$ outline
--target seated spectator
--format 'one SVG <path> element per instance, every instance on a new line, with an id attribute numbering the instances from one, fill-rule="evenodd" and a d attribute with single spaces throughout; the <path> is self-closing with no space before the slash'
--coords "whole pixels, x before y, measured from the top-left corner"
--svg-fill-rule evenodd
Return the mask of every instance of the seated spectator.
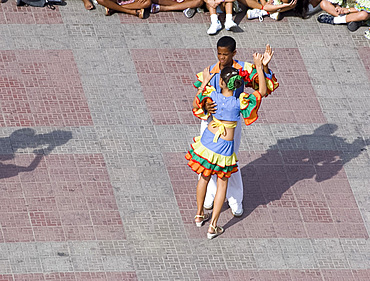
<path id="1" fill-rule="evenodd" d="M 97 0 L 97 2 L 101 5 L 105 7 L 106 11 L 106 16 L 110 16 L 111 15 L 115 12 L 121 12 L 136 16 L 141 19 L 145 18 L 144 17 L 144 10 L 145 8 L 149 8 L 151 5 L 151 0 L 125 0 L 127 1 L 121 0 Z"/>
<path id="2" fill-rule="evenodd" d="M 176 0 L 178 1 L 170 0 L 152 0 L 152 3 L 150 12 L 153 13 L 157 13 L 160 11 L 179 11 L 183 10 L 184 15 L 188 18 L 189 18 L 193 17 L 196 12 L 196 8 L 200 7 L 204 4 L 203 0 Z"/>
<path id="3" fill-rule="evenodd" d="M 343 8 L 344 4 L 344 0 L 322 0 L 320 4 L 321 7 L 326 13 L 321 14 L 317 19 L 320 23 L 335 24 L 347 24 L 347 28 L 351 31 L 355 31 L 362 25 L 362 21 L 370 20 L 370 1 L 366 0 L 356 0 L 355 6 L 350 8 Z"/>
<path id="4" fill-rule="evenodd" d="M 237 25 L 232 19 L 233 5 L 234 0 L 205 0 L 206 6 L 210 13 L 211 23 L 211 24 L 208 30 L 207 29 L 207 34 L 212 35 L 216 34 L 216 33 L 222 29 L 222 25 L 218 18 L 217 11 L 217 7 L 220 6 L 221 10 L 225 11 L 226 15 L 225 21 L 224 25 L 226 30 L 231 30 L 238 26 Z"/>
<path id="5" fill-rule="evenodd" d="M 242 4 L 250 8 L 247 12 L 247 19 L 258 19 L 263 22 L 263 17 L 268 15 L 275 20 L 279 20 L 279 13 L 287 11 L 295 8 L 298 0 L 283 0 L 282 2 L 279 0 L 271 0 L 267 2 L 265 0 L 261 0 L 259 3 L 257 0 L 237 0 Z"/>

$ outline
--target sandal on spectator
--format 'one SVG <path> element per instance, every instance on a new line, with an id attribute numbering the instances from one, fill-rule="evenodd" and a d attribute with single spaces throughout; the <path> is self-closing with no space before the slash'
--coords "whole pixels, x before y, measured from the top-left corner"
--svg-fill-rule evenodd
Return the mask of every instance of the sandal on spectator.
<path id="1" fill-rule="evenodd" d="M 144 17 L 144 15 L 145 9 L 138 9 L 140 10 L 136 10 L 136 16 L 141 19 L 145 18 Z"/>
<path id="2" fill-rule="evenodd" d="M 205 214 L 203 215 L 197 215 L 193 218 L 195 219 L 198 218 L 202 218 L 202 221 L 196 222 L 195 222 L 197 227 L 201 227 L 204 223 L 205 222 L 209 220 L 210 219 L 210 215 L 209 214 Z"/>
<path id="3" fill-rule="evenodd" d="M 216 237 L 224 232 L 224 229 L 223 228 L 218 226 L 214 226 L 211 224 L 210 223 L 210 228 L 212 228 L 215 232 L 213 233 L 207 232 L 207 237 L 208 239 L 212 239 Z"/>
<path id="4" fill-rule="evenodd" d="M 188 8 L 184 10 L 183 11 L 184 15 L 188 18 L 192 18 L 195 14 L 196 13 L 196 9 L 192 8 Z"/>
<path id="5" fill-rule="evenodd" d="M 105 16 L 109 16 L 113 15 L 115 11 L 106 7 L 105 8 Z"/>
<path id="6" fill-rule="evenodd" d="M 160 5 L 156 4 L 152 3 L 154 4 L 151 4 L 150 13 L 154 14 L 159 12 L 160 10 Z"/>

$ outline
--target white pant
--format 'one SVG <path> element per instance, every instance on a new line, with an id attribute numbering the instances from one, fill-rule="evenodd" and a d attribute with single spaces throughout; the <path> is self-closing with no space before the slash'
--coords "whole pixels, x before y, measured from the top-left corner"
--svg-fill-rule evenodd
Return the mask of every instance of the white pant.
<path id="1" fill-rule="evenodd" d="M 226 197 L 228 201 L 230 206 L 237 204 L 241 204 L 243 199 L 243 186 L 241 173 L 239 168 L 238 171 L 232 174 L 228 181 L 228 185 Z M 210 180 L 207 187 L 207 191 L 205 199 L 205 204 L 210 206 L 214 199 L 217 188 L 217 175 L 213 175 Z M 234 134 L 234 151 L 237 155 L 240 146 L 241 136 L 241 120 L 239 120 L 235 129 Z M 207 128 L 208 124 L 212 119 L 210 116 L 207 121 L 201 120 L 201 136 L 206 128 Z"/>

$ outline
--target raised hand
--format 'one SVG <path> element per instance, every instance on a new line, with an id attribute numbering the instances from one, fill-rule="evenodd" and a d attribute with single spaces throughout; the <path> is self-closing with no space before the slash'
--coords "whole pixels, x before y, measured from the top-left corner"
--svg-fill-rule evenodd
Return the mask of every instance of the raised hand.
<path id="1" fill-rule="evenodd" d="M 262 60 L 263 66 L 267 66 L 268 64 L 271 60 L 273 56 L 274 52 L 275 51 L 272 51 L 271 47 L 268 43 L 266 46 L 266 49 L 263 56 L 263 62 Z"/>
<path id="2" fill-rule="evenodd" d="M 256 69 L 261 68 L 263 64 L 263 60 L 264 56 L 263 55 L 258 53 L 254 53 L 253 55 L 254 63 L 256 67 Z"/>

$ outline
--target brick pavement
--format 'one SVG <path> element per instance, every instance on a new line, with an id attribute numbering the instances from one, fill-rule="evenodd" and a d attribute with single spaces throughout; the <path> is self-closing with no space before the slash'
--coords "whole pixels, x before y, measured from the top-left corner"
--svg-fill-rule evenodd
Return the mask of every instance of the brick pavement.
<path id="1" fill-rule="evenodd" d="M 208 15 L 198 14 L 190 21 L 180 13 L 160 13 L 143 20 L 121 14 L 105 17 L 101 6 L 93 11 L 84 11 L 81 1 L 71 1 L 55 10 L 15 6 L 15 0 L 0 4 L 0 280 L 312 280 L 370 280 L 369 151 L 369 114 L 370 42 L 363 38 L 364 27 L 351 34 L 345 27 L 317 24 L 315 17 L 306 20 L 290 17 L 276 23 L 268 18 L 262 23 L 241 18 L 240 25 L 243 32 L 233 34 L 223 30 L 214 37 L 207 36 Z M 194 225 L 196 176 L 186 165 L 184 156 L 193 136 L 198 135 L 199 123 L 190 112 L 194 90 L 191 84 L 195 73 L 216 60 L 215 45 L 220 36 L 232 34 L 238 44 L 237 58 L 251 60 L 251 52 L 263 50 L 265 44 L 270 43 L 275 48 L 275 57 L 271 65 L 280 81 L 280 88 L 263 103 L 258 121 L 250 127 L 244 127 L 239 158 L 245 188 L 244 203 L 245 214 L 239 219 L 233 218 L 226 203 L 219 222 L 227 228 L 225 234 L 209 242 L 205 237 L 206 228 L 197 229 Z"/>

